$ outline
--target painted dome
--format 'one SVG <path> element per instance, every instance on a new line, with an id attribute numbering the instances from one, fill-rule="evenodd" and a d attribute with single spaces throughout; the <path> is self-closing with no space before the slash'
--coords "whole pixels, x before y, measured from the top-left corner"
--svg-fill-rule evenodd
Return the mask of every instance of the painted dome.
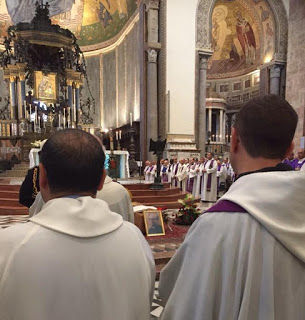
<path id="1" fill-rule="evenodd" d="M 110 40 L 115 38 L 134 15 L 138 7 L 140 0 L 48 0 L 52 22 L 70 30 L 75 34 L 78 40 L 78 44 L 86 51 L 97 49 L 108 45 Z M 35 2 L 38 0 L 17 0 L 18 4 L 10 0 L 0 0 L 0 37 L 6 36 L 6 31 L 9 26 L 18 22 L 29 22 L 35 13 Z"/>

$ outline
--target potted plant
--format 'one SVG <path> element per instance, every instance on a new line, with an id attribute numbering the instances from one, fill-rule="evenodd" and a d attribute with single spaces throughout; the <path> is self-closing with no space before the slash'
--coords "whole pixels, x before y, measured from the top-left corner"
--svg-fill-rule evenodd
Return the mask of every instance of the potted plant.
<path id="1" fill-rule="evenodd" d="M 178 202 L 182 204 L 182 207 L 181 207 L 176 215 L 176 218 L 174 219 L 174 223 L 181 225 L 190 225 L 198 218 L 201 213 L 200 211 L 194 203 L 194 198 L 191 194 L 187 194 L 183 200 L 179 198 Z"/>

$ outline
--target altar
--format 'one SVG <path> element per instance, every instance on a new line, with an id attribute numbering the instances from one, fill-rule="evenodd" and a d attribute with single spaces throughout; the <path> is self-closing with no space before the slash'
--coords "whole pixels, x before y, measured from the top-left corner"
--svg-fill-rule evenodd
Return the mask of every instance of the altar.
<path id="1" fill-rule="evenodd" d="M 111 177 L 114 178 L 127 179 L 130 177 L 129 166 L 129 151 L 124 151 L 116 150 L 112 153 L 116 156 L 118 156 L 119 162 L 120 163 L 117 163 L 119 175 L 118 177 Z M 33 148 L 30 150 L 29 157 L 29 168 L 32 168 L 39 165 L 39 152 L 42 150 L 39 148 Z M 111 151 L 107 150 L 106 149 L 105 169 L 107 170 L 107 174 L 111 176 L 110 173 L 110 159 Z"/>

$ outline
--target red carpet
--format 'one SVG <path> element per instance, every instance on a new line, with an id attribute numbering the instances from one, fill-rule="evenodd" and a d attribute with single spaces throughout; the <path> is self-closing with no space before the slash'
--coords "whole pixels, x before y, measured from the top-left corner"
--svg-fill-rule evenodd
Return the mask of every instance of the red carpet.
<path id="1" fill-rule="evenodd" d="M 165 224 L 165 235 L 161 236 L 157 236 L 149 237 L 145 236 L 145 237 L 149 243 L 154 244 L 160 243 L 177 242 L 183 242 L 184 239 L 190 227 L 190 226 L 179 225 L 173 224 L 171 221 L 169 224 L 172 230 L 172 232 L 169 228 L 167 224 Z"/>

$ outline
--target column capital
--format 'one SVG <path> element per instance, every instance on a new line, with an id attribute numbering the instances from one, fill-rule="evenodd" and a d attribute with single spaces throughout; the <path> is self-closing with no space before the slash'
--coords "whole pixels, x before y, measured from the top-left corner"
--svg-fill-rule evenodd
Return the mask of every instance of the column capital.
<path id="1" fill-rule="evenodd" d="M 71 80 L 67 80 L 67 84 L 68 86 L 72 86 L 73 81 Z"/>
<path id="2" fill-rule="evenodd" d="M 212 52 L 200 51 L 199 52 L 199 60 L 200 64 L 199 68 L 202 69 L 207 70 L 208 66 L 208 61 L 211 56 L 212 56 Z"/>
<path id="3" fill-rule="evenodd" d="M 271 66 L 270 65 L 269 71 L 270 69 L 270 78 L 280 78 L 281 74 L 281 71 L 283 67 L 284 66 L 279 64 L 275 64 Z"/>
<path id="4" fill-rule="evenodd" d="M 10 82 L 15 82 L 16 78 L 16 76 L 10 76 Z"/>
<path id="5" fill-rule="evenodd" d="M 151 63 L 157 63 L 157 59 L 158 53 L 155 49 L 149 49 L 147 50 L 148 56 L 148 62 Z"/>
<path id="6" fill-rule="evenodd" d="M 159 10 L 159 0 L 145 0 L 145 3 L 144 1 L 146 8 L 146 10 L 147 12 L 152 9 L 155 10 Z"/>
<path id="7" fill-rule="evenodd" d="M 20 74 L 19 77 L 20 81 L 25 81 L 25 74 Z"/>

